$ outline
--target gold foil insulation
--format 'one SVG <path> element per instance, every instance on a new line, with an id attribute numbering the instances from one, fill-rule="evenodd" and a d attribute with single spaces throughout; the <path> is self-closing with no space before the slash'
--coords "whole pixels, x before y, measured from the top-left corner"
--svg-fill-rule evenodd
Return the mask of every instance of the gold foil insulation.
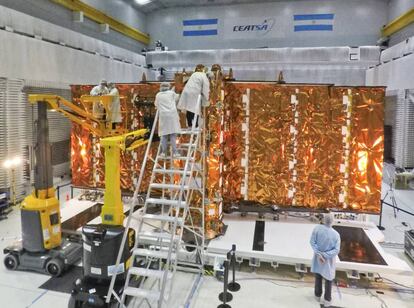
<path id="1" fill-rule="evenodd" d="M 95 137 L 86 130 L 73 123 L 71 141 L 72 152 L 71 150 L 72 173 L 73 177 L 72 181 L 75 186 L 96 187 L 105 188 L 104 177 L 104 152 L 99 143 L 99 139 Z M 121 125 L 131 131 L 144 128 L 145 122 L 155 115 L 154 99 L 156 94 L 159 90 L 159 83 L 150 83 L 146 84 L 116 84 L 120 94 L 121 108 L 123 121 Z M 135 186 L 134 179 L 137 179 L 145 152 L 145 147 L 141 147 L 131 152 L 121 153 L 121 188 L 126 191 L 133 191 Z M 72 95 L 74 102 L 79 101 L 80 96 L 89 94 L 92 86 L 75 86 L 72 86 Z M 149 182 L 150 172 L 146 172 L 142 187 L 146 190 Z M 148 170 L 152 170 L 152 164 L 148 162 L 147 166 Z M 155 142 L 153 151 L 159 145 Z M 79 140 L 82 141 L 83 146 L 80 145 Z M 81 152 L 82 147 L 86 150 Z"/>
<path id="2" fill-rule="evenodd" d="M 383 110 L 384 88 L 352 87 L 336 87 L 320 85 L 279 85 L 272 83 L 250 83 L 226 82 L 224 86 L 224 139 L 223 144 L 224 158 L 223 175 L 224 179 L 223 196 L 226 207 L 237 201 L 246 200 L 267 206 L 274 204 L 281 207 L 319 209 L 327 208 L 347 211 L 379 213 L 382 172 L 383 138 Z"/>
<path id="3" fill-rule="evenodd" d="M 209 201 L 205 206 L 206 230 L 211 237 L 220 232 L 223 207 L 228 207 L 232 203 L 247 200 L 266 206 L 274 204 L 280 207 L 318 209 L 328 208 L 347 211 L 379 213 L 384 140 L 383 135 L 383 115 L 384 88 L 356 87 L 337 87 L 321 85 L 282 85 L 266 82 L 235 82 L 212 80 L 211 104 L 207 111 L 207 174 L 206 195 Z M 99 141 L 78 125 L 73 124 L 71 143 L 73 185 L 104 188 L 104 154 L 99 145 Z M 122 125 L 129 130 L 139 129 L 155 115 L 154 100 L 160 83 L 142 84 L 118 84 L 121 100 L 121 108 L 124 116 Z M 140 148 L 135 151 L 121 154 L 121 184 L 123 189 L 132 191 L 144 156 L 145 148 Z M 81 95 L 88 94 L 92 86 L 72 86 L 72 92 L 75 102 Z M 149 162 L 141 190 L 146 191 L 153 164 Z M 181 114 L 181 125 L 185 124 L 185 115 Z M 157 141 L 151 150 L 157 151 Z"/>

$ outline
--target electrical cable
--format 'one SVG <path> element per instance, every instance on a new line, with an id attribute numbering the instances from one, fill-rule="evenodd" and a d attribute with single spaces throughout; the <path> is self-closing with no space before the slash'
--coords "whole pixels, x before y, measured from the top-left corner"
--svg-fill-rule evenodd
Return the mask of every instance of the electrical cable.
<path id="1" fill-rule="evenodd" d="M 277 279 L 271 278 L 255 277 L 253 278 L 241 278 L 237 279 L 240 281 L 257 280 L 262 280 L 273 284 L 282 287 L 288 287 L 297 289 L 298 287 L 296 286 L 279 284 L 273 281 L 294 281 L 290 280 Z M 389 308 L 389 307 L 383 299 L 379 297 L 379 296 L 368 289 L 364 289 L 366 293 L 362 294 L 353 294 L 349 293 L 349 295 L 358 296 L 369 295 L 369 296 L 377 299 L 381 304 L 380 308 Z M 339 289 L 339 287 L 335 279 L 335 285 L 336 285 L 339 298 L 342 300 L 342 295 Z M 306 282 L 302 281 L 302 283 L 312 283 L 310 282 Z"/>
<path id="2" fill-rule="evenodd" d="M 407 289 L 414 290 L 414 286 L 408 286 L 394 281 L 388 278 L 382 277 L 382 276 L 378 274 L 378 275 L 380 279 L 388 281 L 396 285 L 403 287 Z"/>
<path id="3" fill-rule="evenodd" d="M 381 308 L 389 308 L 388 306 L 383 299 L 379 297 L 379 295 L 372 293 L 370 290 L 366 289 L 366 293 L 372 297 L 376 298 L 377 299 L 381 302 Z"/>
<path id="4" fill-rule="evenodd" d="M 279 286 L 283 287 L 298 288 L 297 286 L 287 285 L 286 285 L 279 284 L 273 281 L 285 281 L 283 280 L 274 279 L 268 278 L 257 277 L 255 278 L 240 278 L 236 280 L 241 281 L 258 280 L 266 281 L 276 285 Z"/>

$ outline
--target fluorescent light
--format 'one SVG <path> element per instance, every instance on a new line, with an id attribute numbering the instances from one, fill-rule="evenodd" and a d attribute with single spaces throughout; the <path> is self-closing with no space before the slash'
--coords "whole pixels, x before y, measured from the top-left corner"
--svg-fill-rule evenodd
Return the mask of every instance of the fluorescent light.
<path id="1" fill-rule="evenodd" d="M 19 166 L 22 162 L 22 159 L 19 157 L 13 157 L 15 158 L 5 160 L 3 163 L 3 167 L 7 169 L 8 169 Z"/>
<path id="2" fill-rule="evenodd" d="M 135 0 L 135 2 L 139 5 L 145 5 L 151 2 L 153 0 Z"/>

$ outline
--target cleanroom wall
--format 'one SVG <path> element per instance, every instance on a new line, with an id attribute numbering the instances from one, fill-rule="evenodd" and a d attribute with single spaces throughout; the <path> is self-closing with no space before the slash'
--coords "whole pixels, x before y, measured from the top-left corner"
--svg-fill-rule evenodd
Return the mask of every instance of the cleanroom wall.
<path id="1" fill-rule="evenodd" d="M 4 6 L 40 19 L 61 27 L 66 28 L 102 41 L 136 52 L 140 52 L 145 45 L 135 40 L 115 31 L 111 30 L 107 33 L 102 33 L 99 24 L 85 17 L 84 22 L 80 23 L 74 22 L 72 11 L 49 0 L 1 0 L 0 5 Z M 136 28 L 145 33 L 146 31 L 146 16 L 134 9 L 128 4 L 117 4 L 121 1 L 102 1 L 87 0 L 86 3 L 123 22 Z"/>
<path id="2" fill-rule="evenodd" d="M 147 29 L 151 36 L 152 42 L 160 40 L 172 50 L 244 48 L 277 47 L 343 46 L 351 46 L 374 45 L 380 36 L 380 28 L 387 23 L 387 0 L 367 0 L 363 1 L 349 0 L 345 1 L 337 0 L 331 1 L 284 1 L 269 3 L 260 3 L 237 5 L 194 7 L 182 7 L 159 10 L 152 13 L 147 17 Z M 183 20 L 217 19 L 217 35 L 199 36 L 184 36 Z M 249 31 L 238 26 L 261 25 L 267 21 L 268 25 L 273 25 L 269 31 Z M 308 25 L 332 25 L 332 32 L 329 27 L 322 27 L 323 30 L 312 30 L 302 31 L 295 31 L 295 26 L 305 26 Z M 324 17 L 329 19 L 301 20 L 305 17 L 298 17 L 294 21 L 294 15 L 308 15 L 311 14 L 324 14 L 318 18 Z M 214 25 L 209 25 L 208 29 L 214 29 Z M 233 31 L 235 26 L 237 31 Z"/>
<path id="3" fill-rule="evenodd" d="M 388 23 L 392 21 L 414 8 L 414 0 L 389 0 L 388 17 Z M 392 46 L 407 39 L 408 38 L 414 36 L 414 24 L 410 24 L 410 25 L 390 36 L 389 46 Z"/>
<path id="4" fill-rule="evenodd" d="M 27 94 L 34 93 L 52 93 L 64 96 L 70 100 L 69 84 L 96 84 L 102 78 L 117 82 L 139 82 L 144 71 L 149 79 L 153 78 L 152 72 L 144 68 L 145 58 L 141 55 L 88 36 L 81 34 L 0 5 L 0 74 L 0 122 L 15 133 L 0 136 L 0 144 L 3 145 L 0 152 L 0 164 L 7 158 L 17 156 L 24 158 L 25 162 L 33 162 L 30 150 L 33 146 L 33 129 L 32 124 L 35 117 L 35 109 L 31 108 L 27 100 Z M 66 154 L 69 153 L 69 142 L 71 122 L 59 113 L 49 113 L 49 120 L 51 129 L 50 136 L 52 148 L 57 150 L 54 156 L 54 174 L 58 176 L 69 172 L 68 155 L 64 158 L 58 157 L 65 153 L 62 147 L 66 147 Z M 16 180 L 19 185 L 19 194 L 24 194 L 24 184 L 28 184 L 29 169 L 31 165 L 25 165 L 26 172 L 18 171 Z M 8 187 L 9 183 L 6 173 L 0 173 L 0 187 Z"/>

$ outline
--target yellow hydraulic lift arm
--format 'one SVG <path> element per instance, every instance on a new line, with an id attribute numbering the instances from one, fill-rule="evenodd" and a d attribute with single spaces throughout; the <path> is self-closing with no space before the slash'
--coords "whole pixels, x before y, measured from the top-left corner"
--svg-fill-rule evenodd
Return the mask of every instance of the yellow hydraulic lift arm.
<path id="1" fill-rule="evenodd" d="M 101 214 L 103 224 L 108 225 L 123 225 L 124 216 L 121 196 L 120 181 L 120 151 L 131 151 L 148 143 L 147 137 L 149 132 L 147 129 L 142 129 L 133 132 L 117 136 L 100 139 L 101 145 L 105 150 L 105 184 L 104 205 Z"/>
<path id="2" fill-rule="evenodd" d="M 102 138 L 100 141 L 105 150 L 105 193 L 104 204 L 101 214 L 103 224 L 116 226 L 122 225 L 124 216 L 121 196 L 120 177 L 120 151 L 131 151 L 147 143 L 148 129 L 142 129 L 128 133 L 123 128 L 112 129 L 111 123 L 104 120 L 98 115 L 93 114 L 91 106 L 97 103 L 102 105 L 107 115 L 110 115 L 113 96 L 82 96 L 80 100 L 81 106 L 68 101 L 60 96 L 48 94 L 34 94 L 29 96 L 29 102 L 43 107 L 43 114 L 42 118 L 45 126 L 42 132 L 38 138 L 42 139 L 44 135 L 48 136 L 47 118 L 46 113 L 46 108 L 59 112 L 74 122 L 82 126 L 96 136 Z M 45 207 L 44 203 L 51 204 L 49 198 L 55 199 L 54 194 L 53 185 L 50 179 L 42 185 L 42 190 L 35 190 L 35 194 L 26 198 L 28 202 L 24 202 L 28 209 L 38 210 Z M 60 227 L 55 240 L 49 245 L 50 240 L 45 247 L 52 248 L 60 244 Z M 41 164 L 36 168 L 40 169 L 44 169 L 49 165 L 50 155 L 44 157 Z M 59 204 L 56 199 L 52 210 L 59 215 Z M 48 137 L 40 148 L 48 148 Z M 52 175 L 50 170 L 47 174 L 47 179 Z M 50 192 L 48 196 L 46 192 Z"/>
<path id="3" fill-rule="evenodd" d="M 81 125 L 97 137 L 107 137 L 122 134 L 128 132 L 123 128 L 112 129 L 111 123 L 104 120 L 92 112 L 92 104 L 101 104 L 103 107 L 107 115 L 111 115 L 111 105 L 114 97 L 110 95 L 100 96 L 91 96 L 85 95 L 80 98 L 81 107 L 59 96 L 50 94 L 33 94 L 28 97 L 30 103 L 35 104 L 39 102 L 43 102 L 47 103 L 49 109 L 59 112 L 71 120 L 71 121 Z"/>

